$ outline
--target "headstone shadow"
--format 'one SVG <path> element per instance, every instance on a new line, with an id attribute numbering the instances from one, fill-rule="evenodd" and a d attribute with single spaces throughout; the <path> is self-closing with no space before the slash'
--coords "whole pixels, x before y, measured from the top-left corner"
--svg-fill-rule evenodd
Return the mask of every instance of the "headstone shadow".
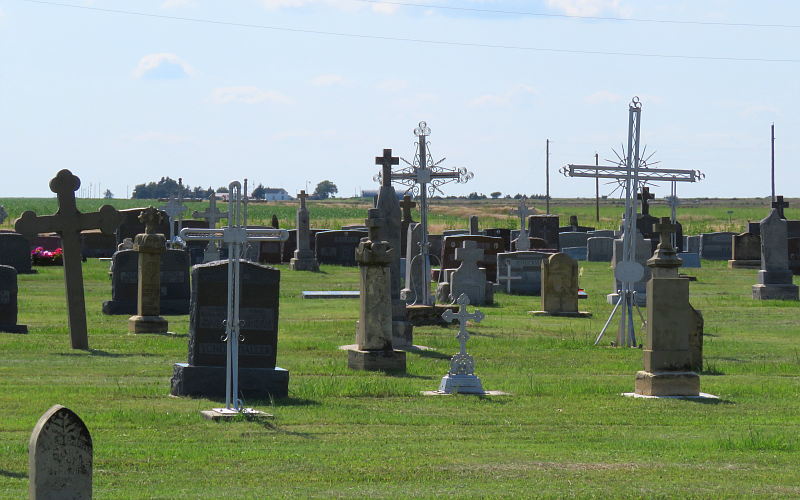
<path id="1" fill-rule="evenodd" d="M 4 469 L 0 469 L 0 477 L 4 477 L 16 479 L 24 479 L 28 478 L 28 474 L 26 473 L 20 473 L 9 471 Z"/>
<path id="2" fill-rule="evenodd" d="M 157 354 L 149 353 L 113 353 L 106 351 L 95 349 L 89 349 L 82 352 L 68 352 L 56 353 L 57 355 L 71 357 L 80 356 L 84 356 L 84 353 L 88 354 L 92 356 L 108 357 L 113 358 L 142 357 L 157 357 Z"/>

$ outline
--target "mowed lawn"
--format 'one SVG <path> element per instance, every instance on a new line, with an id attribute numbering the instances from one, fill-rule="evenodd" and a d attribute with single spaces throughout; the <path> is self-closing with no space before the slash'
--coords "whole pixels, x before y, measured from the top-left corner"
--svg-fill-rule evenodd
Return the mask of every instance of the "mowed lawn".
<path id="1" fill-rule="evenodd" d="M 38 417 L 53 404 L 63 404 L 82 416 L 93 436 L 95 498 L 193 498 L 358 497 L 389 498 L 446 496 L 455 497 L 799 497 L 800 487 L 800 303 L 756 302 L 749 297 L 756 271 L 726 269 L 724 263 L 704 261 L 703 268 L 686 270 L 699 279 L 691 285 L 692 303 L 705 314 L 705 370 L 700 389 L 719 396 L 719 403 L 630 399 L 619 394 L 633 390 L 634 374 L 643 366 L 641 349 L 610 348 L 611 330 L 598 348 L 591 344 L 611 310 L 604 300 L 613 283 L 608 263 L 581 263 L 581 284 L 590 294 L 580 307 L 595 314 L 591 319 L 531 318 L 526 312 L 539 307 L 539 298 L 497 294 L 495 306 L 482 307 L 487 319 L 471 329 L 469 348 L 486 389 L 507 391 L 513 395 L 483 398 L 471 396 L 425 397 L 419 391 L 436 389 L 457 346 L 454 328 L 425 327 L 415 329 L 415 342 L 433 350 L 408 356 L 408 374 L 399 376 L 351 371 L 339 345 L 353 343 L 357 300 L 301 300 L 300 290 L 357 289 L 358 269 L 323 266 L 321 273 L 293 272 L 279 265 L 282 274 L 278 365 L 291 371 L 289 399 L 245 402 L 275 415 L 274 420 L 218 423 L 204 420 L 198 412 L 220 404 L 207 400 L 169 397 L 169 380 L 174 362 L 187 361 L 188 316 L 169 317 L 171 336 L 127 334 L 127 316 L 102 316 L 101 302 L 110 298 L 108 263 L 92 260 L 84 264 L 91 352 L 70 350 L 61 268 L 39 268 L 39 274 L 20 276 L 20 322 L 29 325 L 30 335 L 0 334 L 0 498 L 25 498 L 27 487 L 27 442 Z"/>

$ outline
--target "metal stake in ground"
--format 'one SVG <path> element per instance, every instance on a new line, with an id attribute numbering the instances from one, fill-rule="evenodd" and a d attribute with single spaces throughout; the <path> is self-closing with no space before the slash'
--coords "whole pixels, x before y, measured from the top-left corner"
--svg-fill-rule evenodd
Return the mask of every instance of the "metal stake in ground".
<path id="1" fill-rule="evenodd" d="M 32 211 L 26 211 L 15 222 L 15 230 L 30 239 L 42 232 L 57 232 L 61 235 L 62 243 L 67 307 L 72 349 L 88 349 L 88 342 L 81 258 L 81 249 L 80 234 L 82 230 L 99 229 L 106 234 L 113 234 L 121 220 L 121 214 L 111 205 L 103 205 L 98 212 L 82 213 L 76 207 L 75 193 L 80 187 L 80 179 L 64 168 L 50 182 L 50 190 L 56 193 L 59 208 L 56 214 L 48 216 L 38 216 Z"/>
<path id="2" fill-rule="evenodd" d="M 428 196 L 433 196 L 437 191 L 441 193 L 440 186 L 452 182 L 466 183 L 475 175 L 464 168 L 447 168 L 440 165 L 446 158 L 434 162 L 428 148 L 427 136 L 432 132 L 423 120 L 413 132 L 418 138 L 416 145 L 416 153 L 412 162 L 402 159 L 407 165 L 394 173 L 384 166 L 384 171 L 389 172 L 391 181 L 408 186 L 407 192 L 418 194 L 420 198 L 420 222 L 422 227 L 420 241 L 420 250 L 418 256 L 412 258 L 421 258 L 420 275 L 422 286 L 422 297 L 415 297 L 413 304 L 428 305 L 433 305 L 433 298 L 430 293 L 430 274 L 428 227 L 427 217 L 428 213 Z M 382 183 L 382 173 L 376 176 L 375 180 Z M 410 261 L 413 256 L 406 256 Z"/>
<path id="3" fill-rule="evenodd" d="M 197 240 L 210 241 L 217 240 L 228 245 L 228 290 L 227 313 L 224 323 L 225 328 L 226 354 L 226 408 L 215 408 L 212 410 L 223 417 L 243 413 L 257 413 L 253 409 L 241 408 L 241 402 L 238 396 L 238 344 L 241 340 L 240 331 L 242 325 L 239 314 L 240 293 L 240 264 L 242 260 L 243 246 L 249 241 L 287 241 L 289 231 L 278 229 L 247 229 L 244 223 L 242 186 L 237 180 L 229 184 L 229 214 L 227 227 L 220 229 L 212 229 L 184 228 L 179 235 L 186 241 Z"/>

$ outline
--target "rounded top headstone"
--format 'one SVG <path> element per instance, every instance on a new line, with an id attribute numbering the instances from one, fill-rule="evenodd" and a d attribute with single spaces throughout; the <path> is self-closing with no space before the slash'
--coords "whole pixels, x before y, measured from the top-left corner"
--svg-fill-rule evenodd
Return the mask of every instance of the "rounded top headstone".
<path id="1" fill-rule="evenodd" d="M 641 280 L 644 275 L 644 268 L 640 263 L 633 261 L 624 262 L 624 261 L 618 263 L 614 272 L 616 280 L 623 282 L 636 282 Z"/>

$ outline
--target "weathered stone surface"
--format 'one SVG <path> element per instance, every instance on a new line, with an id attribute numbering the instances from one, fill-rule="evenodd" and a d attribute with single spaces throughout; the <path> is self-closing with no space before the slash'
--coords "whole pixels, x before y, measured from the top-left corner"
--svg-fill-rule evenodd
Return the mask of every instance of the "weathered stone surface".
<path id="1" fill-rule="evenodd" d="M 732 236 L 736 233 L 728 232 L 717 232 L 715 233 L 705 233 L 700 236 L 700 254 L 703 259 L 714 260 L 730 260 L 732 256 Z"/>
<path id="2" fill-rule="evenodd" d="M 505 251 L 504 244 L 502 238 L 496 238 L 479 235 L 458 235 L 445 237 L 441 255 L 441 269 L 458 268 L 457 262 L 456 251 L 459 248 L 463 248 L 464 242 L 469 241 L 476 243 L 476 248 L 483 250 L 483 255 L 479 260 L 477 265 L 485 269 L 486 277 L 489 281 L 496 281 L 497 271 L 496 255 Z M 470 303 L 474 305 L 479 305 L 474 302 Z"/>
<path id="3" fill-rule="evenodd" d="M 540 295 L 541 291 L 541 266 L 542 260 L 548 258 L 551 254 L 543 252 L 529 251 L 524 252 L 513 252 L 501 253 L 497 255 L 498 280 L 501 290 L 509 291 L 506 281 L 502 278 L 508 275 L 509 267 L 512 276 L 516 276 L 520 278 L 516 280 L 510 280 L 510 293 L 524 295 Z"/>
<path id="4" fill-rule="evenodd" d="M 542 310 L 550 315 L 573 314 L 578 313 L 578 268 L 577 261 L 565 254 L 559 253 L 550 256 L 542 261 Z"/>
<path id="5" fill-rule="evenodd" d="M 319 270 L 319 266 L 314 249 L 317 245 L 311 246 L 312 233 L 310 227 L 310 218 L 306 203 L 307 195 L 303 189 L 296 197 L 301 201 L 296 214 L 296 224 L 297 228 L 293 235 L 296 248 L 290 261 L 290 269 L 316 272 Z M 289 234 L 291 239 L 292 233 Z"/>
<path id="6" fill-rule="evenodd" d="M 29 333 L 26 325 L 17 324 L 18 316 L 18 296 L 17 273 L 13 267 L 5 265 L 0 265 L 0 332 L 15 333 Z"/>
<path id="7" fill-rule="evenodd" d="M 487 272 L 484 268 L 478 267 L 478 262 L 482 260 L 484 256 L 483 250 L 479 248 L 477 241 L 465 240 L 462 247 L 455 250 L 455 258 L 461 262 L 458 268 L 454 271 L 449 279 L 450 285 L 450 303 L 454 302 L 461 294 L 465 294 L 469 299 L 469 304 L 480 305 L 486 304 L 486 292 Z"/>
<path id="8" fill-rule="evenodd" d="M 87 427 L 77 414 L 60 405 L 54 405 L 38 421 L 32 433 L 29 443 L 29 498 L 39 500 L 87 500 L 92 498 L 93 445 L 91 436 Z"/>
<path id="9" fill-rule="evenodd" d="M 155 208 L 151 207 L 142 212 L 139 219 L 146 222 L 146 233 L 137 235 L 134 241 L 134 250 L 139 253 L 137 297 L 137 315 L 129 318 L 129 333 L 166 333 L 168 326 L 167 321 L 160 317 L 160 304 L 161 296 L 160 271 L 161 255 L 165 253 L 166 235 L 153 233 L 160 217 Z"/>
<path id="10" fill-rule="evenodd" d="M 401 299 L 408 304 L 415 304 L 421 301 L 423 292 L 423 287 L 429 284 L 421 277 L 423 261 L 419 253 L 420 249 L 419 245 L 422 237 L 422 224 L 411 222 L 408 227 L 406 269 L 404 287 L 401 291 Z"/>
<path id="11" fill-rule="evenodd" d="M 119 210 L 121 218 L 118 226 L 115 231 L 116 241 L 118 245 L 123 242 L 125 238 L 129 238 L 133 240 L 137 234 L 145 233 L 145 224 L 138 220 L 139 215 L 146 207 L 140 208 L 135 208 Z M 170 228 L 168 218 L 165 212 L 159 210 L 162 214 L 164 218 L 155 228 L 155 232 L 159 234 L 169 234 Z"/>
<path id="12" fill-rule="evenodd" d="M 613 257 L 614 239 L 611 237 L 606 237 L 590 236 L 587 240 L 587 260 L 593 262 L 610 262 Z"/>
<path id="13" fill-rule="evenodd" d="M 528 224 L 529 236 L 533 238 L 540 238 L 546 241 L 547 248 L 556 249 L 560 248 L 559 241 L 559 218 L 555 215 L 531 215 L 528 219 Z"/>
<path id="14" fill-rule="evenodd" d="M 760 245 L 760 235 L 756 235 L 748 233 L 742 233 L 737 235 L 732 235 L 732 259 L 728 261 L 729 268 L 759 269 L 761 264 Z"/>
<path id="15" fill-rule="evenodd" d="M 761 221 L 761 269 L 758 274 L 758 283 L 752 287 L 753 298 L 759 300 L 799 300 L 798 291 L 798 286 L 793 284 L 791 271 L 789 267 L 788 244 L 788 232 L 786 220 L 780 218 L 777 209 L 773 208 L 769 216 Z"/>
<path id="16" fill-rule="evenodd" d="M 26 238 L 20 234 L 12 232 L 0 233 L 0 265 L 5 265 L 13 267 L 19 274 L 28 274 L 36 272 L 32 269 L 31 258 L 31 250 L 28 242 Z"/>
<path id="17" fill-rule="evenodd" d="M 160 277 L 159 281 L 160 297 L 159 311 L 161 315 L 184 315 L 189 313 L 190 297 L 190 257 L 187 251 L 175 249 L 167 249 L 160 257 Z M 103 303 L 103 313 L 112 315 L 123 314 L 128 315 L 137 314 L 138 298 L 139 252 L 132 250 L 122 250 L 115 253 L 112 259 L 111 279 L 112 283 L 112 299 Z"/>
<path id="18" fill-rule="evenodd" d="M 370 350 L 348 349 L 348 367 L 355 370 L 397 372 L 406 372 L 406 353 L 398 350 Z"/>

